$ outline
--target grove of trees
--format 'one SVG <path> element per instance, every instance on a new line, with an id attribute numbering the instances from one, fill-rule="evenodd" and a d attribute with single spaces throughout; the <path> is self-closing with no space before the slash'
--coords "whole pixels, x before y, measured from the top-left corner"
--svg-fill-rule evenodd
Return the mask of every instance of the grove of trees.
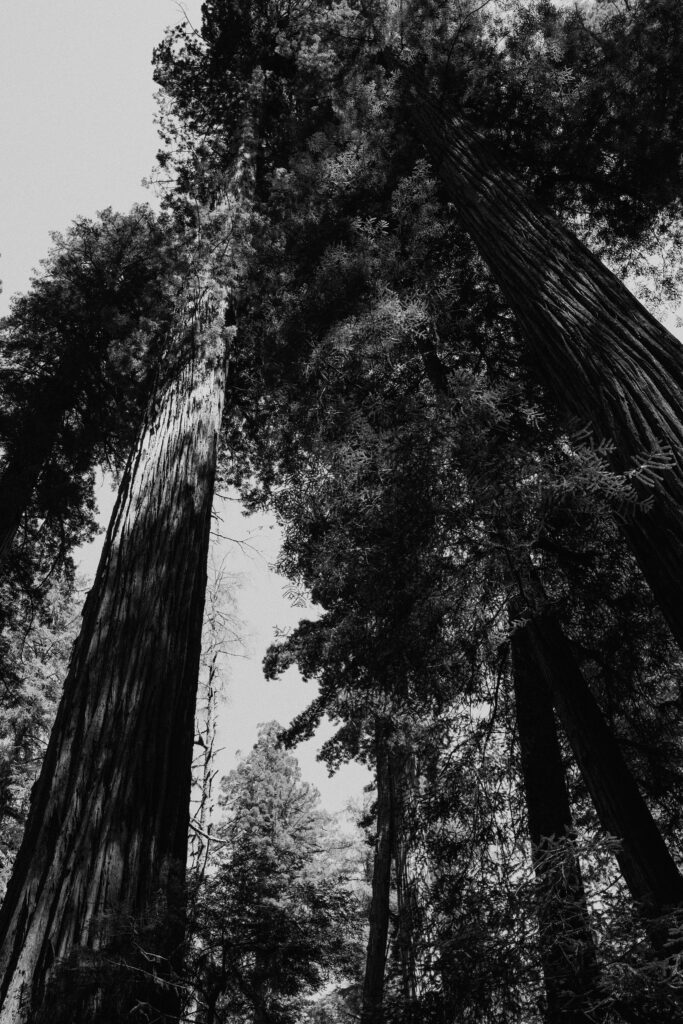
<path id="1" fill-rule="evenodd" d="M 668 0 L 204 0 L 201 25 L 171 28 L 154 52 L 161 144 L 155 178 L 161 206 L 74 220 L 0 325 L 0 853 L 6 890 L 0 916 L 0 1024 L 151 1022 L 318 1024 L 644 1024 L 683 1021 L 683 347 L 663 323 L 683 286 L 683 6 Z M 313 702 L 287 726 L 263 725 L 253 750 L 221 781 L 218 818 L 211 818 L 215 658 L 227 620 L 204 607 L 215 482 L 276 519 L 284 538 L 277 570 L 319 611 L 264 651 L 264 674 L 274 680 L 293 665 L 316 685 Z M 331 772 L 354 758 L 370 768 L 374 782 L 359 820 L 364 842 L 326 816 L 288 749 L 313 736 L 324 718 L 336 727 L 319 752 Z M 79 619 L 73 552 L 94 533 L 95 472 L 111 472 L 120 488 L 94 583 Z"/>

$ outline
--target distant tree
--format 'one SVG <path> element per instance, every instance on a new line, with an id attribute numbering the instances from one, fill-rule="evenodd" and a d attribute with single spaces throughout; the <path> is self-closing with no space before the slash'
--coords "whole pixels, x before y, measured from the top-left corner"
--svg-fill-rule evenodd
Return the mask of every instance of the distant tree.
<path id="1" fill-rule="evenodd" d="M 278 723 L 261 726 L 256 746 L 222 782 L 223 817 L 214 830 L 208 871 L 193 904 L 191 946 L 188 967 L 198 993 L 198 1016 L 203 1024 L 240 1020 L 263 1024 L 293 1024 L 300 1019 L 309 998 L 330 983 L 348 982 L 358 971 L 362 934 L 361 904 L 356 880 L 346 877 L 342 854 L 351 843 L 335 828 L 333 820 L 321 810 L 317 791 L 302 781 L 298 764 L 280 745 Z"/>

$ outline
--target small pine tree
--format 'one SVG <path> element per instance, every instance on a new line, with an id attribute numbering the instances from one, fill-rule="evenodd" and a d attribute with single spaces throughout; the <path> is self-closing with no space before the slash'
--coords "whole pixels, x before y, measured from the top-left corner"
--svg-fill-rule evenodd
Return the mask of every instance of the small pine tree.
<path id="1" fill-rule="evenodd" d="M 237 1019 L 258 1022 L 293 1022 L 299 1019 L 307 998 L 332 981 L 350 977 L 357 970 L 360 905 L 334 847 L 349 845 L 337 835 L 329 816 L 321 810 L 317 791 L 302 780 L 298 763 L 279 743 L 279 725 L 270 723 L 260 728 L 258 741 L 247 757 L 222 781 L 224 817 L 216 829 L 209 871 L 201 884 L 194 906 L 193 942 L 187 963 L 206 1024 Z"/>

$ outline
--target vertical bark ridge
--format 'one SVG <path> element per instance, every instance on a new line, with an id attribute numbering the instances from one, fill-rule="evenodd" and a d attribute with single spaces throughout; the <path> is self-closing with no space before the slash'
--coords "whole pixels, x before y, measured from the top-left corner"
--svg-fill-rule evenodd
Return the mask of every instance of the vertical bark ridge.
<path id="1" fill-rule="evenodd" d="M 0 917 L 0 1022 L 20 1024 L 40 999 L 44 976 L 51 963 L 82 947 L 96 949 L 108 943 L 121 915 L 140 916 L 158 911 L 182 914 L 182 888 L 187 839 L 194 714 L 214 479 L 224 389 L 225 341 L 214 299 L 200 295 L 181 349 L 190 337 L 194 351 L 150 407 L 138 443 L 125 471 L 94 584 L 84 609 L 81 633 L 73 653 L 61 703 L 40 777 L 34 790 L 25 834 Z M 177 927 L 166 952 L 170 953 L 179 936 Z"/>

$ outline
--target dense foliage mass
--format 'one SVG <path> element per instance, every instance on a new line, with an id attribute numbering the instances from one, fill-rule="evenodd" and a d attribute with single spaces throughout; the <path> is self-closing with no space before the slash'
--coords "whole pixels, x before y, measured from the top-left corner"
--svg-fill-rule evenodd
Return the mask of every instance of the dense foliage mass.
<path id="1" fill-rule="evenodd" d="M 96 785 L 171 807 L 189 793 L 192 704 L 199 662 L 196 640 L 205 549 L 191 538 L 191 480 L 236 488 L 246 508 L 270 511 L 283 531 L 279 570 L 319 612 L 270 646 L 263 669 L 274 680 L 293 665 L 318 688 L 310 706 L 286 728 L 264 726 L 254 748 L 222 782 L 219 819 L 209 815 L 215 706 L 210 668 L 192 866 L 183 887 L 176 866 L 141 867 L 183 816 L 167 809 L 140 840 L 130 819 L 108 826 L 87 855 L 112 867 L 97 892 L 97 927 L 74 924 L 60 902 L 72 939 L 53 966 L 55 923 L 1 925 L 0 996 L 37 1020 L 63 1001 L 63 1020 L 253 1021 L 257 1024 L 436 1022 L 581 1024 L 680 1020 L 683 995 L 683 715 L 679 573 L 683 459 L 683 357 L 678 344 L 621 286 L 615 270 L 658 309 L 680 293 L 683 9 L 675 0 L 395 2 L 391 0 L 206 0 L 200 29 L 184 23 L 169 32 L 154 54 L 160 94 L 162 217 L 142 209 L 75 223 L 3 324 L 0 432 L 8 499 L 2 602 L 1 841 L 8 862 L 16 850 L 33 763 L 40 755 L 63 661 L 73 579 L 69 553 L 92 529 L 92 475 L 97 466 L 122 471 L 121 509 L 158 443 L 159 459 L 131 514 L 151 538 L 153 575 L 143 545 L 124 562 L 116 602 L 96 587 L 76 651 L 93 650 L 101 623 L 120 625 L 108 655 L 130 687 L 113 715 L 107 757 L 90 765 Z M 370 767 L 375 785 L 364 815 L 367 856 L 325 816 L 286 748 L 312 736 L 326 717 L 336 728 L 320 751 L 331 772 L 353 758 Z M 138 664 L 126 645 L 126 608 L 158 608 L 158 592 L 189 611 L 194 627 L 174 659 L 188 665 L 181 686 Z M 107 693 L 81 705 L 69 690 L 52 735 L 63 745 L 109 713 Z M 160 752 L 143 780 L 139 746 L 154 735 L 150 707 L 179 732 L 178 764 Z M 32 905 L 31 851 L 19 854 L 7 906 Z M 143 638 L 150 665 L 171 643 L 158 622 Z M 220 408 L 216 387 L 225 398 L 219 459 L 204 410 Z M 115 515 L 102 570 L 128 551 Z M 131 721 L 134 751 L 113 750 L 120 720 Z M 181 485 L 169 496 L 159 484 L 172 464 Z M 170 536 L 182 546 L 184 572 L 176 573 Z M 69 674 L 77 695 L 99 680 Z M 116 903 L 122 876 L 135 897 Z M 12 974 L 20 954 L 25 992 Z M 180 710 L 166 712 L 164 685 Z"/>

